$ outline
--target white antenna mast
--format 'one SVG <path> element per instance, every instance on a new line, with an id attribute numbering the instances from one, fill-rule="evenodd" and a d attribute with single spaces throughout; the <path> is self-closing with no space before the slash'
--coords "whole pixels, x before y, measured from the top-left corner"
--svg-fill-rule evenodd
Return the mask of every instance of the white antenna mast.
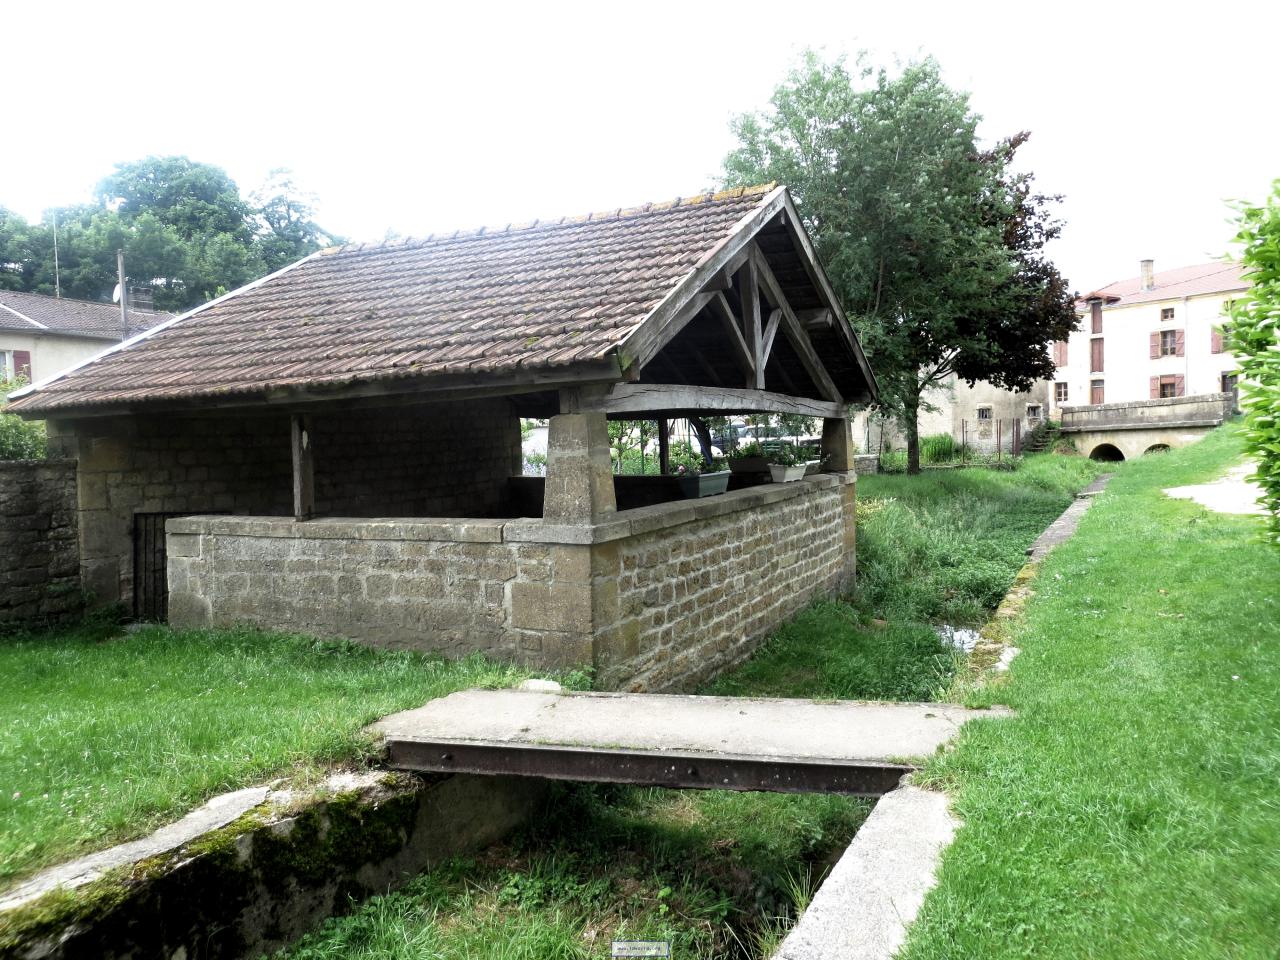
<path id="1" fill-rule="evenodd" d="M 55 296 L 60 299 L 60 276 L 57 229 L 57 215 L 56 208 L 53 212 L 53 243 L 55 274 Z"/>
<path id="2" fill-rule="evenodd" d="M 124 268 L 124 256 L 123 249 L 118 249 L 117 253 L 118 271 L 118 285 L 116 293 L 121 306 L 122 340 L 128 340 L 129 334 L 128 309 L 127 305 L 128 299 Z"/>

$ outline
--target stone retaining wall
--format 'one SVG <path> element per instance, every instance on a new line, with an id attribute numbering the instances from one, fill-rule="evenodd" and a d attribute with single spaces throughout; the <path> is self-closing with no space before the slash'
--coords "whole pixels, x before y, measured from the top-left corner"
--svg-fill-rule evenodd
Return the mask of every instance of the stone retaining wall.
<path id="1" fill-rule="evenodd" d="M 593 525 L 559 524 L 539 519 L 415 520 L 326 519 L 300 523 L 283 518 L 187 517 L 167 522 L 171 623 L 182 627 L 248 622 L 264 627 L 351 638 L 375 645 L 434 650 L 457 656 L 476 651 L 551 668 L 593 664 L 604 687 L 667 690 L 687 686 L 744 657 L 779 623 L 818 593 L 832 590 L 853 577 L 853 474 L 816 476 L 788 484 L 770 484 L 694 501 L 679 501 L 605 515 Z"/>
<path id="2" fill-rule="evenodd" d="M 76 461 L 63 459 L 38 461 L 0 461 L 0 584 L 0 629 L 47 626 L 76 619 L 82 613 L 83 597 L 80 580 L 76 502 Z"/>

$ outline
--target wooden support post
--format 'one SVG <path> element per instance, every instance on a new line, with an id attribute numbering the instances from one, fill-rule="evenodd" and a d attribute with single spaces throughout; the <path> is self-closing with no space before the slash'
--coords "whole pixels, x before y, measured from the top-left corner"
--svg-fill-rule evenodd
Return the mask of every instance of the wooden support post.
<path id="1" fill-rule="evenodd" d="M 854 470 L 854 459 L 855 450 L 852 438 L 850 421 L 846 418 L 824 417 L 822 442 L 823 466 L 824 471 L 846 473 Z"/>
<path id="2" fill-rule="evenodd" d="M 670 470 L 669 430 L 671 422 L 665 417 L 658 417 L 658 428 L 660 474 L 667 475 Z"/>
<path id="3" fill-rule="evenodd" d="M 293 414 L 291 420 L 292 474 L 294 515 L 296 520 L 301 521 L 311 519 L 315 512 L 314 487 L 314 460 L 310 432 L 310 417 L 302 414 Z"/>
<path id="4" fill-rule="evenodd" d="M 738 274 L 739 291 L 746 328 L 745 332 L 747 342 L 752 354 L 754 366 L 754 380 L 748 384 L 758 390 L 765 390 L 765 367 L 763 353 L 763 337 L 758 279 L 757 261 L 755 257 L 749 257 Z"/>

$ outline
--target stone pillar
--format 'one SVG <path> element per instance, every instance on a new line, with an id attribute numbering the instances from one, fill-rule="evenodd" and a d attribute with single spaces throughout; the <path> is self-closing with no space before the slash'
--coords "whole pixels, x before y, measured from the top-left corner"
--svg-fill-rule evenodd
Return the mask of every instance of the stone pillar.
<path id="1" fill-rule="evenodd" d="M 604 413 L 575 413 L 553 416 L 549 422 L 543 519 L 549 522 L 565 524 L 587 524 L 616 510 L 606 417 Z"/>
<path id="2" fill-rule="evenodd" d="M 841 491 L 842 506 L 844 569 L 841 578 L 842 590 L 853 587 L 856 570 L 856 475 L 854 467 L 855 447 L 852 440 L 851 423 L 847 418 L 824 418 L 822 445 L 825 472 L 843 475 L 844 484 Z"/>
<path id="3" fill-rule="evenodd" d="M 825 472 L 837 472 L 846 473 L 854 471 L 855 446 L 852 440 L 851 424 L 848 418 L 824 418 L 823 425 L 822 450 Z"/>

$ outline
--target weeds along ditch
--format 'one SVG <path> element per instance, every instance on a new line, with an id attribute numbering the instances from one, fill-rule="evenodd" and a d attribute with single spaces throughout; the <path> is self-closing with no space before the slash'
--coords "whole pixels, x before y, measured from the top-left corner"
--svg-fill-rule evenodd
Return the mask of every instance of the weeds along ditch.
<path id="1" fill-rule="evenodd" d="M 296 960 L 355 958 L 479 957 L 530 960 L 607 957 L 611 939 L 670 939 L 675 957 L 759 958 L 769 956 L 872 808 L 869 801 L 837 796 L 736 793 L 565 784 L 529 827 L 471 860 L 456 860 L 422 874 L 399 892 L 370 900 L 345 917 L 334 918 L 283 955 Z M 963 656 L 937 636 L 936 624 L 977 625 L 991 612 L 1025 560 L 1024 550 L 1094 476 L 1097 466 L 1081 458 L 1044 455 L 1025 458 L 1017 471 L 955 470 L 915 476 L 871 476 L 859 480 L 858 586 L 853 595 L 816 602 L 783 627 L 747 662 L 703 688 L 708 694 L 924 701 L 943 695 Z"/>

